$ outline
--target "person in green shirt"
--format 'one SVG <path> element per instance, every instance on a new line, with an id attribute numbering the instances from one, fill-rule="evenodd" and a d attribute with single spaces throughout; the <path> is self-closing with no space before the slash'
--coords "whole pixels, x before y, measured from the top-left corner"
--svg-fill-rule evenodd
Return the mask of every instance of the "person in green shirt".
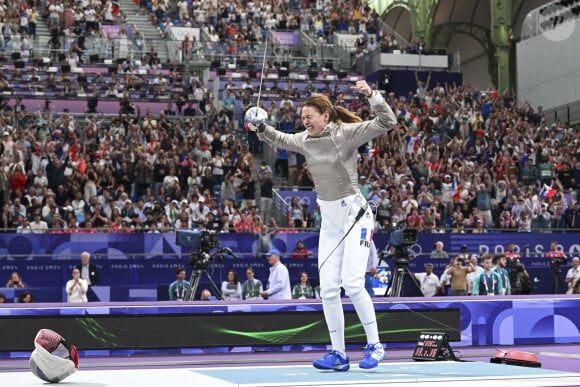
<path id="1" fill-rule="evenodd" d="M 186 272 L 185 268 L 181 267 L 176 270 L 176 280 L 170 284 L 168 290 L 169 296 L 169 300 L 173 301 L 182 300 L 185 298 L 186 292 L 189 286 L 189 281 L 185 280 Z"/>
<path id="2" fill-rule="evenodd" d="M 314 299 L 314 291 L 308 280 L 308 274 L 305 272 L 300 272 L 299 283 L 293 287 L 292 296 L 293 299 Z"/>
<path id="3" fill-rule="evenodd" d="M 524 186 L 531 186 L 535 185 L 537 179 L 538 173 L 538 169 L 533 165 L 533 161 L 531 158 L 527 160 L 525 165 L 521 172 L 521 176 L 522 182 Z"/>
<path id="4" fill-rule="evenodd" d="M 260 294 L 263 290 L 263 285 L 261 281 L 255 278 L 255 271 L 251 267 L 246 270 L 247 280 L 243 283 L 242 288 L 242 298 L 245 300 L 251 300 L 262 299 Z"/>

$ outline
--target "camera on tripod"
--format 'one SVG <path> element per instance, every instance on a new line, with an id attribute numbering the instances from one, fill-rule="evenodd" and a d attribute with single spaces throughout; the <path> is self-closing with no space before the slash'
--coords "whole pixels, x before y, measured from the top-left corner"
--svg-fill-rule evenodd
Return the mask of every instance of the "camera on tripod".
<path id="1" fill-rule="evenodd" d="M 412 284 L 413 283 L 416 289 L 416 294 L 423 295 L 420 288 L 414 279 L 414 275 L 409 272 L 408 268 L 414 257 L 414 252 L 409 248 L 417 242 L 417 230 L 412 228 L 408 228 L 404 226 L 405 222 L 402 222 L 403 226 L 390 232 L 390 239 L 387 248 L 388 253 L 382 252 L 380 258 L 382 259 L 386 256 L 393 260 L 395 269 L 390 283 L 385 296 L 394 297 L 400 297 L 403 295 L 405 286 L 404 284 L 406 276 Z"/>
<path id="2" fill-rule="evenodd" d="M 200 232 L 196 231 L 176 231 L 176 243 L 178 246 L 187 247 L 191 249 L 189 260 L 189 264 L 195 270 L 206 270 L 216 257 L 220 262 L 224 260 L 224 256 L 219 250 L 220 245 L 216 234 L 209 231 L 204 231 Z M 211 250 L 218 249 L 217 253 L 213 254 Z"/>
<path id="3" fill-rule="evenodd" d="M 191 248 L 189 263 L 193 269 L 189 285 L 184 298 L 185 302 L 194 300 L 202 275 L 206 276 L 212 287 L 214 293 L 219 300 L 223 299 L 220 289 L 207 271 L 208 267 L 216 260 L 222 263 L 227 254 L 238 260 L 238 256 L 228 247 L 221 247 L 216 233 L 212 231 L 187 231 L 184 230 L 176 232 L 176 245 Z"/>
<path id="4" fill-rule="evenodd" d="M 394 262 L 397 265 L 408 265 L 412 261 L 413 257 L 409 247 L 417 243 L 417 229 L 409 228 L 404 227 L 404 228 L 393 230 L 390 234 L 389 247 L 394 248 L 394 252 L 391 254 Z"/>

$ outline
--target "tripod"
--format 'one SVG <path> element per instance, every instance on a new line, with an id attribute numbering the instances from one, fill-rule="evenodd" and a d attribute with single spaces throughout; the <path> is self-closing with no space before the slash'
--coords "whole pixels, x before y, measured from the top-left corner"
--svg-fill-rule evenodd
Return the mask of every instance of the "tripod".
<path id="1" fill-rule="evenodd" d="M 193 270 L 189 283 L 188 289 L 187 289 L 185 294 L 184 301 L 194 301 L 195 297 L 202 275 L 205 274 L 211 285 L 212 289 L 216 296 L 220 300 L 224 300 L 220 289 L 213 280 L 208 272 L 206 268 L 198 268 Z"/>
<path id="2" fill-rule="evenodd" d="M 391 297 L 403 297 L 405 277 L 408 277 L 416 288 L 417 294 L 423 296 L 420 286 L 417 282 L 413 274 L 409 271 L 408 267 L 413 258 L 411 255 L 410 251 L 402 250 L 404 251 L 397 251 L 392 257 L 395 269 L 393 275 L 386 292 L 384 296 Z"/>
<path id="3" fill-rule="evenodd" d="M 406 276 L 411 280 L 413 284 L 417 287 L 419 294 L 423 295 L 421 290 L 415 279 L 413 274 L 409 271 L 408 267 L 404 267 L 395 265 L 394 273 L 388 288 L 387 289 L 385 296 L 390 297 L 399 297 L 403 296 L 404 286 L 404 280 Z"/>
<path id="4" fill-rule="evenodd" d="M 563 283 L 560 264 L 555 262 L 551 262 L 551 267 L 553 274 L 552 294 L 558 294 L 560 293 L 560 289 L 565 289 L 565 287 Z"/>

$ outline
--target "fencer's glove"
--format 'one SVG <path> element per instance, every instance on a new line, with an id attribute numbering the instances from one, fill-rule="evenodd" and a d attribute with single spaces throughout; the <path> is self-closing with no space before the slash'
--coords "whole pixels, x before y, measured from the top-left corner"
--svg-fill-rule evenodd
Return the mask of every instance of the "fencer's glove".
<path id="1" fill-rule="evenodd" d="M 248 122 L 246 125 L 246 129 L 249 131 L 256 132 L 259 134 L 263 133 L 264 132 L 266 128 L 266 124 L 263 122 L 259 122 L 251 123 L 253 122 Z"/>

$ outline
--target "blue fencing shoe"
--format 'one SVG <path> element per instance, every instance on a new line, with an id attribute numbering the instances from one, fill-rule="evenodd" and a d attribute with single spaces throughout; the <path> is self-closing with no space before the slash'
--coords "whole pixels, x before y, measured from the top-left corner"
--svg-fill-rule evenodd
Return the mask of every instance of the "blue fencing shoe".
<path id="1" fill-rule="evenodd" d="M 313 362 L 313 366 L 318 369 L 327 370 L 344 371 L 348 371 L 350 367 L 349 361 L 349 357 L 343 357 L 336 351 L 334 350 L 329 353 L 325 355 L 322 359 L 316 360 Z"/>
<path id="2" fill-rule="evenodd" d="M 365 347 L 364 358 L 359 362 L 359 367 L 363 369 L 369 369 L 376 368 L 380 362 L 385 358 L 385 352 L 383 346 L 380 342 L 375 344 L 369 344 Z"/>

